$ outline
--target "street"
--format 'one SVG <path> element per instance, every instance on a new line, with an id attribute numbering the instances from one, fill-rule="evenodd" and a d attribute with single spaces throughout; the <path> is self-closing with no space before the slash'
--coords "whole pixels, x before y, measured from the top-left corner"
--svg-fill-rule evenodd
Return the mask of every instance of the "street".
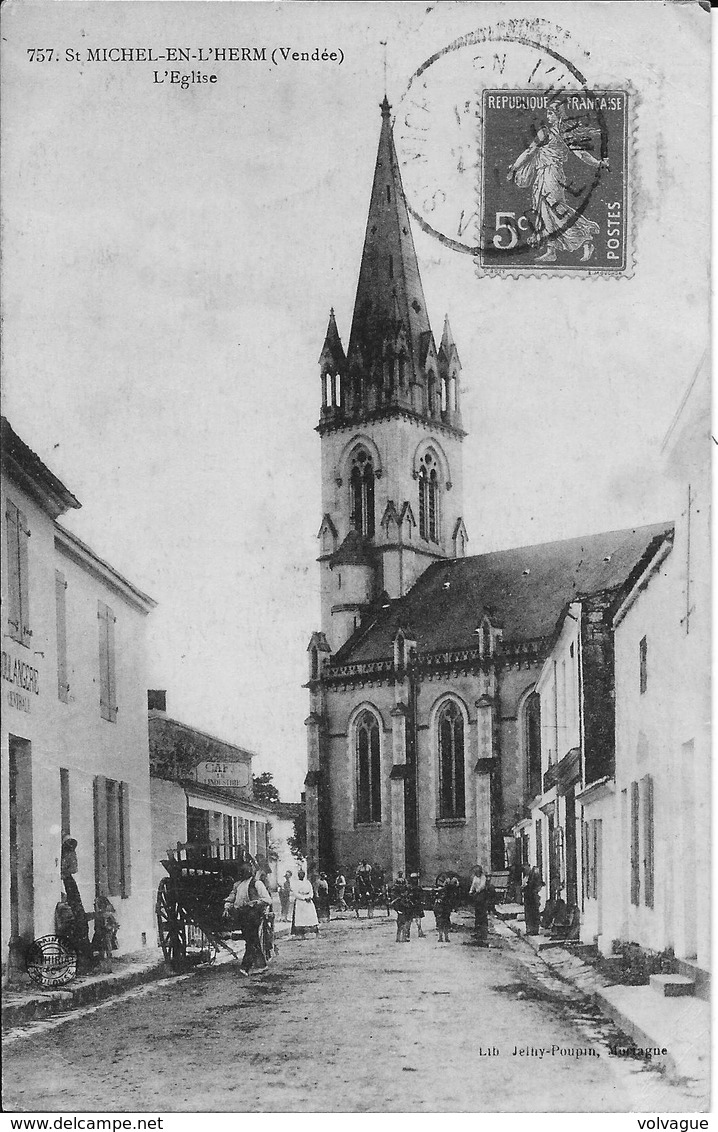
<path id="1" fill-rule="evenodd" d="M 609 1056 L 608 1045 L 617 1031 L 549 973 L 538 957 L 503 925 L 497 925 L 488 950 L 462 945 L 469 937 L 467 916 L 449 944 L 438 944 L 431 914 L 425 916 L 426 938 L 396 945 L 395 923 L 384 918 L 334 920 L 317 940 L 280 938 L 280 952 L 266 974 L 242 980 L 231 962 L 136 989 L 101 1006 L 85 1008 L 69 1018 L 37 1023 L 8 1037 L 4 1055 L 4 1103 L 6 1111 L 298 1112 L 627 1111 L 695 1111 L 698 1098 L 667 1080 L 656 1066 Z"/>

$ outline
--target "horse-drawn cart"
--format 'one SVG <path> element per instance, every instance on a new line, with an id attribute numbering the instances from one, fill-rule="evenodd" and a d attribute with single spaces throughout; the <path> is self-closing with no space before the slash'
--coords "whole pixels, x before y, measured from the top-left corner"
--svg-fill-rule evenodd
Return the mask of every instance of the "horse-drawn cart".
<path id="1" fill-rule="evenodd" d="M 230 846 L 217 842 L 205 844 L 178 844 L 176 850 L 168 850 L 168 857 L 161 862 L 169 875 L 161 880 L 157 893 L 156 912 L 159 940 L 165 959 L 175 971 L 185 970 L 198 964 L 213 962 L 220 948 L 226 950 L 236 959 L 241 959 L 227 941 L 241 938 L 241 931 L 233 930 L 225 915 L 224 903 L 229 896 L 243 866 L 250 865 L 257 872 L 258 864 L 243 845 Z M 274 913 L 269 909 L 259 927 L 259 944 L 267 962 L 276 951 L 274 936 Z"/>

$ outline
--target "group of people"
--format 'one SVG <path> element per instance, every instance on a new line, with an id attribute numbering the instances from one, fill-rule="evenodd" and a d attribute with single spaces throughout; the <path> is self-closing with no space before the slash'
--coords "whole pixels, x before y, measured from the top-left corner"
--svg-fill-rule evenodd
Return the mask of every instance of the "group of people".
<path id="1" fill-rule="evenodd" d="M 287 871 L 279 888 L 281 919 L 290 922 L 292 935 L 318 934 L 320 923 L 330 921 L 331 895 L 327 873 L 321 872 L 311 882 L 300 867 L 295 881 L 291 870 Z M 396 943 L 410 941 L 412 924 L 416 924 L 418 939 L 425 936 L 422 923 L 427 902 L 417 872 L 406 877 L 400 872 L 387 897 L 387 905 L 397 913 Z M 480 864 L 473 869 L 467 900 L 474 910 L 473 938 L 466 943 L 481 947 L 489 947 L 489 914 L 495 911 L 498 896 L 492 884 L 490 875 Z M 452 927 L 451 914 L 460 907 L 463 899 L 459 878 L 452 874 L 437 877 L 431 900 L 439 943 L 449 943 Z M 361 860 L 356 869 L 354 879 L 354 907 L 358 917 L 360 904 L 367 906 L 371 915 L 374 906 L 387 890 L 383 868 Z M 525 912 L 527 934 L 537 934 L 539 929 L 540 893 L 543 883 L 536 867 L 525 866 L 523 871 L 522 896 Z M 345 899 L 348 881 L 340 869 L 333 883 L 335 907 L 340 911 L 349 910 Z"/>
<path id="2" fill-rule="evenodd" d="M 77 840 L 66 833 L 63 838 L 61 849 L 60 872 L 63 887 L 55 911 L 55 932 L 61 943 L 76 956 L 77 974 L 84 975 L 99 967 L 108 970 L 113 951 L 118 948 L 117 934 L 120 927 L 115 908 L 105 891 L 99 890 L 95 898 L 93 912 L 88 914 L 85 909 L 75 877 L 78 871 Z M 93 933 L 90 939 L 89 921 L 93 921 Z"/>

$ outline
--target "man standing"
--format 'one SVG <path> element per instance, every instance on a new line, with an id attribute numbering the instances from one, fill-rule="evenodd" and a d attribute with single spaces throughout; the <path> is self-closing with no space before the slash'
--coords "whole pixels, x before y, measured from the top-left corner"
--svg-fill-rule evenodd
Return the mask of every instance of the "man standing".
<path id="1" fill-rule="evenodd" d="M 409 934 L 411 923 L 415 920 L 417 924 L 417 934 L 419 938 L 424 938 L 425 934 L 422 927 L 422 920 L 424 913 L 424 904 L 423 893 L 419 885 L 420 878 L 418 873 L 411 873 L 409 880 L 409 896 L 411 903 L 411 919 L 407 934 Z"/>
<path id="2" fill-rule="evenodd" d="M 245 940 L 245 952 L 240 964 L 239 972 L 246 977 L 249 973 L 260 973 L 267 969 L 267 959 L 262 948 L 260 936 L 262 922 L 266 913 L 271 907 L 271 898 L 263 882 L 254 873 L 251 865 L 242 865 L 239 870 L 238 879 L 224 905 L 225 916 L 232 915 Z"/>
<path id="3" fill-rule="evenodd" d="M 469 900 L 474 904 L 475 916 L 475 924 L 474 929 L 475 943 L 479 946 L 488 947 L 488 907 L 487 878 L 482 866 L 477 864 L 474 871 L 469 893 Z"/>
<path id="4" fill-rule="evenodd" d="M 344 875 L 340 870 L 337 875 L 335 881 L 335 888 L 338 911 L 347 911 L 347 906 L 344 897 L 345 897 L 346 885 L 346 879 Z"/>
<path id="5" fill-rule="evenodd" d="M 544 886 L 539 871 L 535 866 L 523 865 L 523 872 L 524 878 L 522 886 L 525 918 L 526 935 L 539 935 L 540 906 L 540 890 Z"/>
<path id="6" fill-rule="evenodd" d="M 287 870 L 284 875 L 284 880 L 279 889 L 280 909 L 280 918 L 283 922 L 287 922 L 289 918 L 289 912 L 291 897 L 291 892 L 292 870 Z"/>

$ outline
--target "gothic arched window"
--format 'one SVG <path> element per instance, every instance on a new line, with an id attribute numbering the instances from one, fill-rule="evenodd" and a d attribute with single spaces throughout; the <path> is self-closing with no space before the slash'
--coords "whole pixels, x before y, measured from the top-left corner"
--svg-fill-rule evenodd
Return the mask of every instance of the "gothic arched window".
<path id="1" fill-rule="evenodd" d="M 357 823 L 375 823 L 381 821 L 381 780 L 379 723 L 376 716 L 368 710 L 364 710 L 356 721 L 355 731 Z"/>
<path id="2" fill-rule="evenodd" d="M 425 454 L 421 462 L 419 472 L 419 527 L 420 537 L 433 542 L 439 542 L 439 480 L 437 464 L 430 452 Z"/>
<path id="3" fill-rule="evenodd" d="M 441 709 L 438 720 L 439 782 L 439 815 L 440 819 L 465 818 L 464 727 L 464 716 L 455 701 L 450 701 Z"/>
<path id="4" fill-rule="evenodd" d="M 523 731 L 527 789 L 527 796 L 532 799 L 541 791 L 541 724 L 540 695 L 536 692 L 532 692 L 524 702 L 523 713 Z"/>
<path id="5" fill-rule="evenodd" d="M 360 448 L 354 455 L 352 462 L 352 469 L 350 477 L 351 517 L 355 529 L 360 533 L 369 538 L 373 537 L 375 530 L 374 507 L 374 470 L 372 460 L 366 451 Z"/>

